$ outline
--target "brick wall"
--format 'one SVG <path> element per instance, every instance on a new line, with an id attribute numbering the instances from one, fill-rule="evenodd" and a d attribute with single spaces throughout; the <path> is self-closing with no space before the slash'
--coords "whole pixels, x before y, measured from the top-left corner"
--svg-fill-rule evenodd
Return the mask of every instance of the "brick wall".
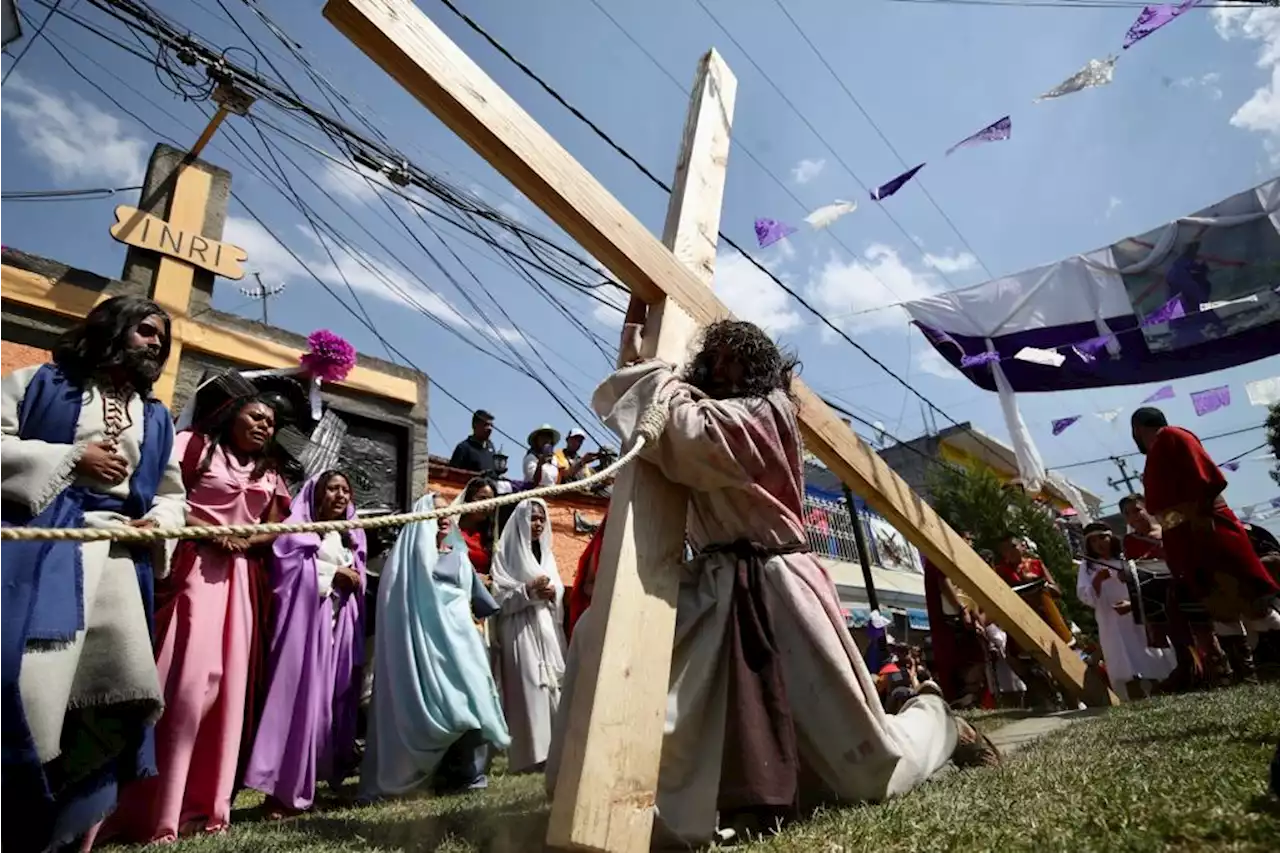
<path id="1" fill-rule="evenodd" d="M 590 536 L 575 533 L 574 518 L 575 511 L 592 523 L 599 523 L 604 517 L 609 503 L 606 499 L 589 495 L 556 497 L 547 501 L 552 532 L 552 549 L 555 555 L 562 582 L 567 586 L 571 586 L 575 577 L 579 561 L 590 540 Z M 471 475 L 437 463 L 433 460 L 429 473 L 428 490 L 442 496 L 451 501 L 462 491 Z"/>
<path id="2" fill-rule="evenodd" d="M 7 375 L 16 370 L 45 363 L 49 357 L 49 351 L 11 341 L 5 340 L 0 342 L 0 375 Z"/>

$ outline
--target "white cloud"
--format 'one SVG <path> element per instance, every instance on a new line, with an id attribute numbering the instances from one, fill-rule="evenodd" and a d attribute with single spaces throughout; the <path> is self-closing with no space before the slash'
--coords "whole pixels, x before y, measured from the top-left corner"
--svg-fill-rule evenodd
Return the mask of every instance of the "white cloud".
<path id="1" fill-rule="evenodd" d="M 1218 84 L 1221 78 L 1220 72 L 1209 72 L 1199 76 L 1188 76 L 1175 79 L 1165 78 L 1166 86 L 1187 89 L 1194 89 L 1199 88 L 1204 89 L 1212 100 L 1221 100 L 1224 93 Z"/>
<path id="2" fill-rule="evenodd" d="M 824 169 L 826 164 L 826 159 L 801 159 L 791 171 L 792 180 L 797 184 L 803 185 L 809 183 L 818 177 Z"/>
<path id="3" fill-rule="evenodd" d="M 1211 10 L 1217 32 L 1225 40 L 1239 39 L 1260 42 L 1257 66 L 1270 72 L 1270 81 L 1256 91 L 1231 117 L 1230 123 L 1239 128 L 1264 134 L 1264 144 L 1270 154 L 1273 165 L 1280 165 L 1280 10 L 1268 8 L 1219 7 Z"/>
<path id="4" fill-rule="evenodd" d="M 929 253 L 924 254 L 924 262 L 928 266 L 944 275 L 949 275 L 974 269 L 979 265 L 977 259 L 973 254 L 966 252 L 961 252 L 953 255 L 936 255 Z"/>
<path id="5" fill-rule="evenodd" d="M 4 116 L 12 120 L 27 151 L 49 167 L 54 180 L 60 184 L 89 180 L 121 185 L 142 183 L 150 144 L 129 132 L 119 119 L 73 93 L 67 97 L 37 85 L 21 75 L 14 75 L 6 83 L 5 92 L 8 96 L 0 106 Z"/>
<path id="6" fill-rule="evenodd" d="M 1113 214 L 1123 203 L 1122 199 L 1116 196 L 1109 196 L 1107 206 L 1105 213 L 1105 216 L 1108 220 Z"/>
<path id="7" fill-rule="evenodd" d="M 915 359 L 914 368 L 923 373 L 946 379 L 961 379 L 965 377 L 931 345 L 925 342 L 925 348 L 919 351 Z"/>
<path id="8" fill-rule="evenodd" d="M 790 297 L 767 275 L 754 266 L 750 260 L 734 251 L 717 255 L 714 282 L 714 291 L 737 317 L 757 324 L 773 335 L 783 334 L 800 326 L 802 321 Z"/>
<path id="9" fill-rule="evenodd" d="M 940 281 L 931 273 L 913 270 L 905 264 L 894 249 L 882 244 L 872 244 L 864 252 L 861 263 L 851 259 L 847 261 L 832 254 L 827 261 L 811 278 L 807 294 L 827 316 L 847 330 L 863 332 L 903 326 L 903 318 L 900 309 L 877 310 L 891 304 L 914 300 L 937 292 L 942 289 Z"/>
<path id="10" fill-rule="evenodd" d="M 344 166 L 326 160 L 323 164 L 322 172 L 317 181 L 331 194 L 352 202 L 365 203 L 377 201 L 378 191 L 374 185 L 386 185 L 381 176 L 362 170 L 359 174 Z"/>
<path id="11" fill-rule="evenodd" d="M 310 243 L 305 252 L 295 245 L 294 250 L 313 273 L 345 300 L 347 283 L 354 290 L 414 311 L 424 311 L 450 326 L 462 331 L 473 331 L 490 339 L 517 342 L 524 341 L 516 330 L 503 326 L 491 330 L 481 318 L 465 314 L 439 294 L 427 289 L 400 269 L 354 247 L 348 247 L 359 259 L 329 240 L 325 241 L 336 260 L 336 265 L 329 258 L 315 233 L 300 225 L 298 229 Z M 223 239 L 246 250 L 252 267 L 261 274 L 267 284 L 284 283 L 307 286 L 315 282 L 310 273 L 276 239 L 254 220 L 231 216 L 227 220 Z"/>

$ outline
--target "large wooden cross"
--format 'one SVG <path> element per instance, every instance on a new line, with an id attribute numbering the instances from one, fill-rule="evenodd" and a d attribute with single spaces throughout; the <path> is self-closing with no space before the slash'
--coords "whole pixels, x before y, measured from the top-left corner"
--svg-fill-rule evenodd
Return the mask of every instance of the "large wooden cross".
<path id="1" fill-rule="evenodd" d="M 731 315 L 710 289 L 736 81 L 713 51 L 699 68 L 663 245 L 409 0 L 328 0 L 323 14 L 346 36 L 497 169 L 651 308 L 646 339 L 650 352 L 680 362 L 693 329 Z M 620 475 L 611 505 L 593 607 L 608 607 L 602 647 L 583 650 L 547 842 L 558 849 L 638 852 L 649 849 L 672 647 L 677 563 L 684 533 L 687 496 L 647 466 L 638 465 Z M 1108 691 L 1086 697 L 1086 666 L 937 514 L 799 379 L 793 386 L 805 445 L 1053 673 L 1072 696 L 1105 704 L 1116 700 Z"/>

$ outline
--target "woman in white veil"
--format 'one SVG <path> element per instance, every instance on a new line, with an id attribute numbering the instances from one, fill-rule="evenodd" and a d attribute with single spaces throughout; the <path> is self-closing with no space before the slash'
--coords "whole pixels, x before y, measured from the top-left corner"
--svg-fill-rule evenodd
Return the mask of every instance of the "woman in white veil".
<path id="1" fill-rule="evenodd" d="M 482 637 L 472 618 L 473 610 L 497 609 L 470 564 L 466 547 L 451 518 L 408 525 L 400 534 L 384 568 L 379 587 L 373 697 L 361 777 L 361 797 L 368 799 L 406 793 L 434 778 L 440 788 L 484 787 L 484 757 L 479 750 L 487 742 L 504 748 L 510 741 Z M 415 513 L 438 506 L 435 496 L 428 494 L 415 503 Z"/>
<path id="2" fill-rule="evenodd" d="M 536 498 L 519 503 L 500 537 L 491 571 L 495 597 L 501 609 L 499 620 L 501 692 L 511 734 L 509 765 L 512 773 L 539 771 L 545 763 L 551 741 L 552 721 L 558 706 L 564 669 L 564 640 L 561 614 L 564 590 L 552 549 L 552 537 L 546 503 Z"/>

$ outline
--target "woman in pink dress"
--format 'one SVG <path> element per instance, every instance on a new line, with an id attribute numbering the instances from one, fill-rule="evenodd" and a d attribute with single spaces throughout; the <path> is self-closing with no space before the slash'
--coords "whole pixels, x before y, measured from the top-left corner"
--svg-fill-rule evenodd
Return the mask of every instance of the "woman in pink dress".
<path id="1" fill-rule="evenodd" d="M 243 725 L 255 618 L 251 598 L 251 561 L 275 539 L 267 533 L 247 538 L 231 537 L 179 543 L 172 574 L 157 589 L 155 644 L 158 670 L 167 706 L 156 730 L 158 776 L 130 787 L 104 833 L 139 842 L 170 842 L 183 833 L 223 831 L 229 824 Z M 278 521 L 287 516 L 290 494 L 275 465 L 275 411 L 256 396 L 232 401 L 212 429 L 180 432 L 175 441 L 188 491 L 188 523 L 221 525 Z"/>

